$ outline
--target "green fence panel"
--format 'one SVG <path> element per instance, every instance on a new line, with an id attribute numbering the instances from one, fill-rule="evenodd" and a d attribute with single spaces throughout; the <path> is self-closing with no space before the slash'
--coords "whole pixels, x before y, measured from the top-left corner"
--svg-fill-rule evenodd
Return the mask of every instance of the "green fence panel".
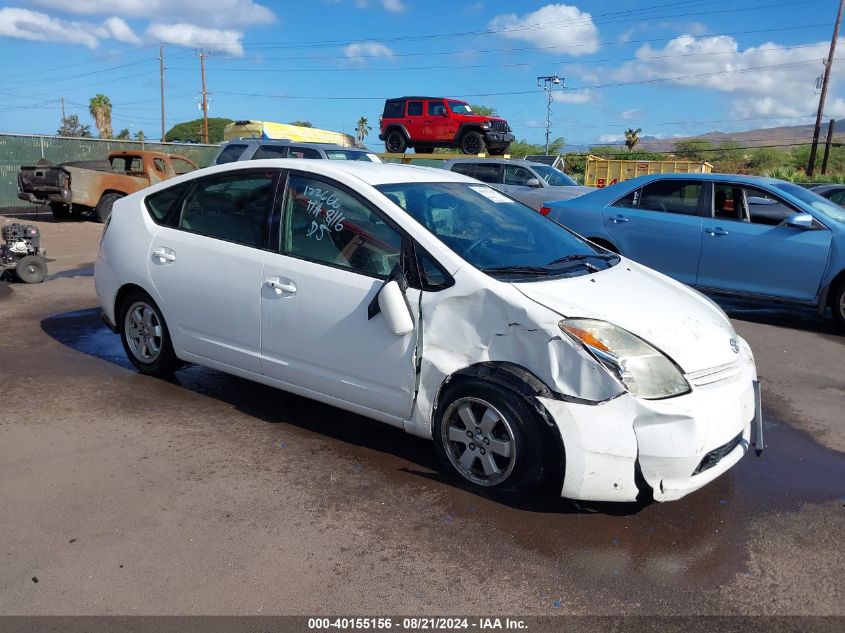
<path id="1" fill-rule="evenodd" d="M 30 204 L 17 198 L 17 174 L 21 165 L 33 165 L 43 157 L 55 164 L 69 161 L 90 160 L 105 160 L 111 151 L 139 149 L 179 154 L 191 159 L 201 167 L 210 165 L 220 147 L 215 145 L 160 143 L 141 141 L 127 141 L 31 135 L 0 134 L 0 207 L 15 206 L 26 206 Z"/>

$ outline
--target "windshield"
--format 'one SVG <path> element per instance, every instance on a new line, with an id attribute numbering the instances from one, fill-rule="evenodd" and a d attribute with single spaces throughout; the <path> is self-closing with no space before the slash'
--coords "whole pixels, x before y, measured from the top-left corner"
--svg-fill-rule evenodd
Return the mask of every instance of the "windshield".
<path id="1" fill-rule="evenodd" d="M 618 256 L 593 246 L 560 225 L 522 204 L 483 184 L 463 183 L 392 183 L 376 187 L 467 262 L 495 277 L 512 281 L 548 277 L 586 274 L 610 267 L 619 261 Z"/>
<path id="2" fill-rule="evenodd" d="M 449 101 L 449 106 L 453 113 L 460 114 L 467 114 L 465 115 L 473 114 L 471 107 L 467 104 L 462 102 L 454 101 Z"/>
<path id="3" fill-rule="evenodd" d="M 532 169 L 542 177 L 549 186 L 574 186 L 578 184 L 575 180 L 563 172 L 549 166 L 540 164 L 532 165 Z"/>
<path id="4" fill-rule="evenodd" d="M 809 190 L 801 186 L 784 182 L 774 185 L 779 189 L 798 199 L 813 209 L 828 218 L 840 222 L 845 222 L 845 209 Z"/>
<path id="5" fill-rule="evenodd" d="M 326 150 L 327 159 L 340 160 L 369 161 L 370 162 L 383 162 L 376 154 L 369 152 L 350 150 Z"/>

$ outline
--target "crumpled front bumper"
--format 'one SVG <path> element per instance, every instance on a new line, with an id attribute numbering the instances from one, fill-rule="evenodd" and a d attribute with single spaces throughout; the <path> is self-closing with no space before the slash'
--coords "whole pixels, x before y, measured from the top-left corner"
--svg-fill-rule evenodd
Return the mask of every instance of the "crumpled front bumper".
<path id="1" fill-rule="evenodd" d="M 560 430 L 565 452 L 565 471 L 561 496 L 580 500 L 629 502 L 637 500 L 644 488 L 650 488 L 655 500 L 666 501 L 678 499 L 704 486 L 735 465 L 749 448 L 752 421 L 759 406 L 759 398 L 755 397 L 756 370 L 750 350 L 743 340 L 735 364 L 686 376 L 693 390 L 686 395 L 662 400 L 642 400 L 628 393 L 598 405 L 582 404 L 538 397 Z"/>

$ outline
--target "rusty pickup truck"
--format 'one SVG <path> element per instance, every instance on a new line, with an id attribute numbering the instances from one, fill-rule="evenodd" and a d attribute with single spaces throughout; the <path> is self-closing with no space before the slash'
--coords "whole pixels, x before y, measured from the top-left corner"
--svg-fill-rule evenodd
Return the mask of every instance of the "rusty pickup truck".
<path id="1" fill-rule="evenodd" d="M 63 219 L 75 214 L 90 213 L 98 222 L 104 222 L 110 215 L 114 202 L 122 197 L 159 182 L 198 169 L 196 163 L 181 155 L 147 151 L 116 151 L 110 153 L 106 161 L 83 161 L 49 165 L 22 166 L 18 174 L 18 198 L 41 205 L 49 204 L 55 218 Z"/>

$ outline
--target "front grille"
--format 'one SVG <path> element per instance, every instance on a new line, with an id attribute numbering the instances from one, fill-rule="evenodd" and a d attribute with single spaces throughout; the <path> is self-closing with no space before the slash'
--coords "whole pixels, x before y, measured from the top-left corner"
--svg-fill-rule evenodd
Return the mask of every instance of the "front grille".
<path id="1" fill-rule="evenodd" d="M 491 121 L 491 129 L 497 132 L 507 133 L 509 129 L 507 121 Z"/>
<path id="2" fill-rule="evenodd" d="M 695 387 L 701 387 L 732 378 L 739 374 L 741 368 L 738 359 L 732 362 L 719 366 L 687 374 L 688 379 Z"/>
<path id="3" fill-rule="evenodd" d="M 711 451 L 705 455 L 693 473 L 693 475 L 699 474 L 713 467 L 739 445 L 743 436 L 740 432 L 737 436 L 725 444 Z"/>

